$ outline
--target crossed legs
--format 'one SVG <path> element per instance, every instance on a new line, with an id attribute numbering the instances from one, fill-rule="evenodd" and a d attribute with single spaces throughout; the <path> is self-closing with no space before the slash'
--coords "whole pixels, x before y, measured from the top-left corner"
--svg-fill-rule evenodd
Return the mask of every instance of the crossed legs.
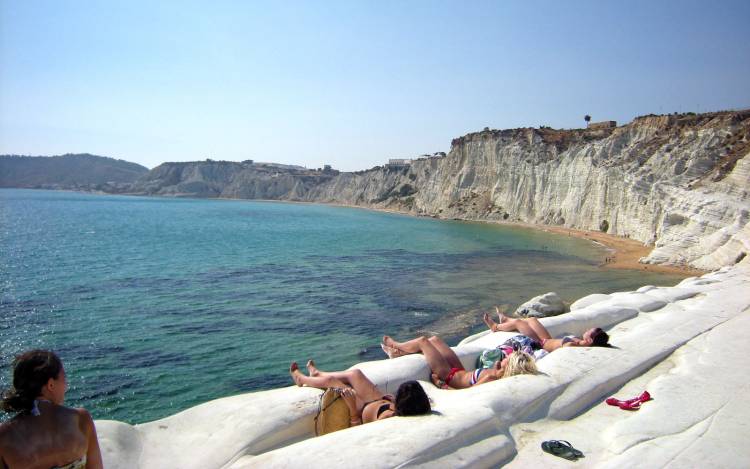
<path id="1" fill-rule="evenodd" d="M 485 313 L 483 317 L 484 321 L 492 332 L 500 331 L 511 332 L 518 332 L 540 342 L 544 339 L 550 339 L 551 336 L 547 330 L 537 318 L 509 318 L 498 311 L 497 311 L 499 323 L 490 318 L 489 314 Z"/>
<path id="2" fill-rule="evenodd" d="M 309 359 L 307 366 L 309 376 L 304 375 L 300 370 L 296 362 L 292 362 L 290 366 L 290 373 L 293 379 L 298 386 L 305 385 L 322 389 L 350 387 L 355 391 L 357 399 L 363 403 L 371 400 L 375 400 L 381 398 L 382 394 L 372 382 L 358 369 L 352 369 L 343 371 L 329 372 L 322 371 L 317 369 L 313 361 Z"/>

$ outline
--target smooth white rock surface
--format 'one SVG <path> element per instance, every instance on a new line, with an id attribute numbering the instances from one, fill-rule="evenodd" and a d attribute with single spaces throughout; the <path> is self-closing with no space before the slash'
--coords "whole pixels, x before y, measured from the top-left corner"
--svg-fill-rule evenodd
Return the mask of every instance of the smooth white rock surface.
<path id="1" fill-rule="evenodd" d="M 750 467 L 750 445 L 745 444 L 750 416 L 750 378 L 745 371 L 750 350 L 747 332 L 750 327 L 750 264 L 747 259 L 736 266 L 682 282 L 677 287 L 644 289 L 640 292 L 616 293 L 563 315 L 541 319 L 553 335 L 580 334 L 593 325 L 608 328 L 615 348 L 569 348 L 558 350 L 538 362 L 542 375 L 514 377 L 460 391 L 440 390 L 428 383 L 429 371 L 422 357 L 417 355 L 356 365 L 388 393 L 405 380 L 419 378 L 433 401 L 434 415 L 381 421 L 316 438 L 312 436 L 313 418 L 317 408 L 319 390 L 293 387 L 234 396 L 209 402 L 161 420 L 134 426 L 108 421 L 96 421 L 106 468 L 172 468 L 329 467 L 496 467 L 504 463 L 515 467 L 571 465 L 539 450 L 543 439 L 568 439 L 586 454 L 585 466 L 617 467 L 642 466 L 695 466 Z M 514 334 L 482 332 L 466 339 L 455 349 L 465 366 L 471 367 L 482 349 L 495 346 Z M 647 388 L 655 398 L 633 414 L 601 403 L 612 394 L 625 399 L 639 394 Z"/>

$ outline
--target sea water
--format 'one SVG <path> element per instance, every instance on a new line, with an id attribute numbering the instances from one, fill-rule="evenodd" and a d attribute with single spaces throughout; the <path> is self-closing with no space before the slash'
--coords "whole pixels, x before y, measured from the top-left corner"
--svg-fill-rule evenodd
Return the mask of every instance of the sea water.
<path id="1" fill-rule="evenodd" d="M 0 388 L 10 386 L 12 356 L 29 348 L 53 348 L 65 362 L 70 387 L 66 403 L 88 408 L 95 418 L 139 423 L 157 419 L 209 400 L 235 394 L 290 385 L 288 363 L 315 358 L 320 369 L 344 369 L 360 361 L 385 358 L 377 345 L 385 332 L 401 340 L 426 331 L 441 333 L 454 342 L 459 336 L 483 328 L 479 312 L 500 304 L 510 309 L 539 294 L 555 290 L 568 302 L 590 293 L 633 289 L 648 284 L 673 285 L 681 276 L 603 269 L 597 265 L 606 254 L 603 247 L 582 239 L 515 227 L 422 218 L 334 206 L 247 201 L 130 197 L 46 191 L 0 189 Z"/>

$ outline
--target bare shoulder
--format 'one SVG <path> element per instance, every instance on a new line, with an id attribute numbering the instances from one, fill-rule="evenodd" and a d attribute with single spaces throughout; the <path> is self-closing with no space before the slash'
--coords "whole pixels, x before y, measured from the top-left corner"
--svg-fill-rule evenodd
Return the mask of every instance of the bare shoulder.
<path id="1" fill-rule="evenodd" d="M 4 454 L 8 449 L 14 445 L 14 441 L 17 437 L 17 433 L 15 427 L 16 425 L 14 420 L 10 420 L 0 424 L 0 455 Z"/>
<path id="2" fill-rule="evenodd" d="M 2 444 L 7 438 L 10 434 L 14 433 L 17 422 L 15 418 L 14 418 L 7 421 L 0 423 L 0 447 L 2 447 Z"/>
<path id="3" fill-rule="evenodd" d="M 6 436 L 9 430 L 11 424 L 10 420 L 6 422 L 0 423 L 0 450 L 1 452 L 3 447 L 6 439 Z"/>
<path id="4" fill-rule="evenodd" d="M 84 433 L 89 433 L 92 428 L 94 427 L 93 420 L 90 414 L 86 409 L 82 408 L 75 408 L 70 410 L 74 411 L 77 414 L 79 426 Z"/>

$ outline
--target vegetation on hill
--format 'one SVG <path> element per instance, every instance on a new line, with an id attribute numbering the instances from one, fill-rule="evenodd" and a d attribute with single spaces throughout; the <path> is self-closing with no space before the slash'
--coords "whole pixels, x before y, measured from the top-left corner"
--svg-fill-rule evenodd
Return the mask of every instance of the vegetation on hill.
<path id="1" fill-rule="evenodd" d="M 0 187 L 31 188 L 47 188 L 60 189 L 89 187 L 104 184 L 111 184 L 130 183 L 148 172 L 148 168 L 134 163 L 116 159 L 88 154 L 67 154 L 65 155 L 48 157 L 38 156 L 0 155 Z"/>

